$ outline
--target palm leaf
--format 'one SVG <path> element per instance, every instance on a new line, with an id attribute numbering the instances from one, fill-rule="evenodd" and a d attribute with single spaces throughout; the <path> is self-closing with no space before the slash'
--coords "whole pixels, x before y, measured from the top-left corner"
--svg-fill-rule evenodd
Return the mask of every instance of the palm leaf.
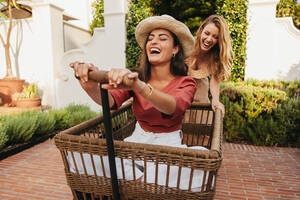
<path id="1" fill-rule="evenodd" d="M 4 14 L 5 13 L 0 12 L 0 18 L 2 18 L 6 20 L 9 18 Z"/>

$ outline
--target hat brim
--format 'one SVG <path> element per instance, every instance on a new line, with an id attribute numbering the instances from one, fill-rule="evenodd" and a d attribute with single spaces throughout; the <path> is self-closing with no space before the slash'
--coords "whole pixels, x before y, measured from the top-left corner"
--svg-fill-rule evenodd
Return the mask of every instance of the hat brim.
<path id="1" fill-rule="evenodd" d="M 170 16 L 164 15 L 162 16 L 155 16 L 147 18 L 141 21 L 136 28 L 135 32 L 135 36 L 138 43 L 142 49 L 144 48 L 146 40 L 149 34 L 152 30 L 159 29 L 159 28 L 168 30 L 176 35 L 183 49 L 183 54 L 184 58 L 186 58 L 191 55 L 193 50 L 195 41 L 194 38 L 189 29 L 185 24 L 177 20 Z"/>

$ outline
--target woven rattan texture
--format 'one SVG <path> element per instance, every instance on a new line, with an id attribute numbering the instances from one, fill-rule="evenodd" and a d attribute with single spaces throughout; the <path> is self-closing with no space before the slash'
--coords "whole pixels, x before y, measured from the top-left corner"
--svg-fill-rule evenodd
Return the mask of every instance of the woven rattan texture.
<path id="1" fill-rule="evenodd" d="M 187 111 L 182 127 L 183 133 L 183 143 L 189 146 L 199 145 L 207 147 L 210 151 L 144 144 L 125 142 L 121 140 L 127 137 L 133 132 L 136 122 L 131 109 L 131 105 L 126 105 L 116 112 L 112 113 L 112 120 L 115 154 L 116 157 L 120 158 L 122 166 L 122 178 L 118 179 L 121 195 L 123 199 L 212 199 L 215 193 L 217 174 L 221 164 L 222 158 L 222 120 L 220 111 L 213 112 L 209 105 L 194 104 Z M 61 153 L 64 164 L 67 181 L 73 193 L 75 199 L 101 199 L 105 196 L 112 196 L 111 180 L 103 170 L 103 156 L 107 156 L 107 150 L 103 122 L 103 117 L 98 117 L 59 133 L 55 138 L 55 144 Z M 124 160 L 129 160 L 134 164 L 141 160 L 144 164 L 144 180 L 137 180 L 135 176 L 135 168 L 132 167 L 133 180 L 127 180 L 124 168 Z M 75 162 L 75 172 L 71 172 L 67 159 L 68 152 L 75 161 L 74 152 L 80 153 L 84 173 L 80 173 Z M 185 167 L 190 168 L 190 178 L 187 190 L 180 189 L 181 171 Z M 178 166 L 178 174 L 177 187 L 168 187 L 170 166 Z M 202 186 L 195 191 L 191 188 L 193 180 L 193 172 L 196 170 L 204 170 L 203 180 L 195 180 L 202 183 Z M 165 163 L 168 172 L 166 176 L 165 185 L 158 185 L 157 180 L 159 173 L 158 166 Z M 150 161 L 156 165 L 155 174 L 155 183 L 147 183 L 147 166 Z M 97 154 L 102 164 L 103 176 L 98 176 L 96 172 L 95 158 L 92 156 Z M 94 173 L 89 175 L 83 155 L 89 155 Z"/>

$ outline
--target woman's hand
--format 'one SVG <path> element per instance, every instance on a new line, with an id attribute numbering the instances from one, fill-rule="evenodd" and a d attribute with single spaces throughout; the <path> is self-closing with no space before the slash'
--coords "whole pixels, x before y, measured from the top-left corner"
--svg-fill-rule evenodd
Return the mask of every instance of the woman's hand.
<path id="1" fill-rule="evenodd" d="M 76 61 L 77 62 L 70 63 L 70 67 L 74 70 L 74 74 L 77 79 L 81 81 L 79 82 L 82 84 L 89 83 L 94 84 L 97 83 L 93 81 L 88 79 L 88 75 L 89 71 L 98 71 L 99 69 L 95 66 L 92 64 L 84 63 Z"/>
<path id="2" fill-rule="evenodd" d="M 70 63 L 70 67 L 74 70 L 74 74 L 77 79 L 78 79 L 81 86 L 85 91 L 94 101 L 100 105 L 101 105 L 101 97 L 99 85 L 98 83 L 92 80 L 88 79 L 88 72 L 91 71 L 98 71 L 98 68 L 93 65 L 94 64 L 90 64 L 79 62 L 72 62 L 74 63 Z M 109 97 L 110 105 L 113 105 L 114 103 L 112 97 Z"/>
<path id="3" fill-rule="evenodd" d="M 102 88 L 107 89 L 119 89 L 136 90 L 138 91 L 141 86 L 140 82 L 141 82 L 138 78 L 138 73 L 134 72 L 131 72 L 130 70 L 122 68 L 123 69 L 119 69 L 113 68 L 115 69 L 111 69 L 108 73 L 108 79 L 109 83 L 108 84 L 104 84 L 103 83 Z M 125 76 L 127 76 L 127 78 L 133 80 L 133 82 L 131 85 L 127 85 L 123 83 Z"/>
<path id="4" fill-rule="evenodd" d="M 213 111 L 216 111 L 217 107 L 219 109 L 221 109 L 222 115 L 223 118 L 225 114 L 225 108 L 223 104 L 218 100 L 212 99 L 212 103 L 211 103 Z"/>

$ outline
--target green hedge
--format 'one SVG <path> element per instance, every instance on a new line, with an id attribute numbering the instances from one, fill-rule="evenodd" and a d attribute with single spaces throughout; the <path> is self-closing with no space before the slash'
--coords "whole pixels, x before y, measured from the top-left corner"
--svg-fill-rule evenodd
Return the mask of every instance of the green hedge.
<path id="1" fill-rule="evenodd" d="M 224 17 L 227 21 L 231 35 L 232 41 L 232 45 L 234 56 L 232 69 L 231 74 L 231 80 L 235 81 L 240 80 L 244 80 L 245 72 L 246 51 L 247 27 L 248 27 L 247 18 L 248 0 L 216 0 L 217 8 L 216 13 Z"/>
<path id="2" fill-rule="evenodd" d="M 87 106 L 79 105 L 70 105 L 63 109 L 54 109 L 49 111 L 49 112 L 29 111 L 14 115 L 10 115 L 0 116 L 0 148 L 5 146 L 12 145 L 29 141 L 32 137 L 36 136 L 40 136 L 55 131 L 66 129 L 80 123 L 92 118 L 98 114 L 89 109 Z"/>
<path id="3" fill-rule="evenodd" d="M 262 81 L 251 80 L 244 82 L 236 82 L 222 83 L 220 99 L 225 106 L 226 112 L 224 119 L 224 126 L 225 138 L 229 141 L 235 141 L 240 142 L 245 141 L 255 145 L 263 145 L 296 146 L 300 146 L 299 140 L 300 124 L 300 101 L 299 97 L 295 97 L 300 87 L 300 81 L 291 82 L 277 81 Z"/>
<path id="4" fill-rule="evenodd" d="M 5 124 L 2 122 L 0 122 L 0 149 L 4 147 L 8 140 L 8 135 L 6 133 L 7 128 L 6 124 Z"/>
<path id="5" fill-rule="evenodd" d="M 295 81 L 282 81 L 284 80 L 278 81 L 272 80 L 268 81 L 262 80 L 249 79 L 246 81 L 246 85 L 247 84 L 260 87 L 268 88 L 272 88 L 284 91 L 287 95 L 290 98 L 299 96 L 300 90 L 300 79 Z"/>
<path id="6" fill-rule="evenodd" d="M 148 17 L 151 15 L 150 0 L 138 1 L 140 0 L 131 0 L 129 6 L 129 10 L 126 16 L 127 37 L 126 48 L 126 67 L 130 69 L 134 69 L 138 68 L 139 64 L 139 62 L 138 61 L 141 53 L 141 49 L 136 41 L 135 36 L 135 28 L 138 24 L 139 22 Z"/>
<path id="7" fill-rule="evenodd" d="M 103 27 L 104 25 L 104 18 L 102 14 L 104 11 L 104 1 L 102 0 L 94 0 L 96 1 L 92 2 L 92 6 L 91 4 L 93 11 L 92 10 L 93 18 L 93 19 L 90 25 L 90 31 L 92 35 L 94 31 L 94 28 L 99 27 Z"/>
<path id="8" fill-rule="evenodd" d="M 160 0 L 154 0 L 156 1 L 151 1 L 150 6 L 154 15 L 158 15 L 167 14 L 172 16 L 176 19 L 184 23 L 188 26 L 192 33 L 192 34 L 196 34 L 197 31 L 200 26 L 204 20 L 206 18 L 213 13 L 215 13 L 216 9 L 216 0 L 187 0 L 183 1 L 173 0 L 166 1 Z"/>
<path id="9" fill-rule="evenodd" d="M 277 107 L 269 114 L 260 115 L 256 120 L 249 123 L 244 127 L 245 135 L 246 139 L 252 141 L 253 144 L 258 145 L 283 146 L 291 146 L 300 147 L 300 139 L 299 135 L 300 131 L 300 99 L 298 98 L 292 99 L 285 101 Z"/>
<path id="10" fill-rule="evenodd" d="M 181 21 L 187 24 L 188 27 L 194 32 L 197 30 L 203 20 L 210 15 L 216 13 L 223 16 L 228 22 L 231 33 L 234 56 L 232 71 L 232 80 L 235 81 L 244 79 L 244 72 L 246 56 L 246 33 L 248 24 L 247 23 L 247 14 L 248 0 L 219 0 L 215 1 L 211 0 L 206 0 L 196 1 L 192 0 L 184 1 L 154 1 L 146 0 L 142 1 L 138 0 L 131 0 L 129 3 L 129 10 L 126 16 L 127 39 L 126 48 L 126 67 L 132 69 L 136 69 L 139 64 L 138 62 L 141 51 L 135 39 L 134 33 L 136 25 L 143 19 L 154 14 L 156 15 L 169 14 Z M 103 26 L 104 22 L 101 12 L 103 12 L 103 0 L 96 0 L 93 4 L 95 12 L 93 21 L 90 26 L 92 31 L 94 27 Z"/>
<path id="11" fill-rule="evenodd" d="M 294 24 L 300 31 L 300 3 L 297 3 L 297 0 L 280 0 L 278 4 L 277 5 L 276 13 L 276 17 L 292 17 L 293 19 Z"/>

